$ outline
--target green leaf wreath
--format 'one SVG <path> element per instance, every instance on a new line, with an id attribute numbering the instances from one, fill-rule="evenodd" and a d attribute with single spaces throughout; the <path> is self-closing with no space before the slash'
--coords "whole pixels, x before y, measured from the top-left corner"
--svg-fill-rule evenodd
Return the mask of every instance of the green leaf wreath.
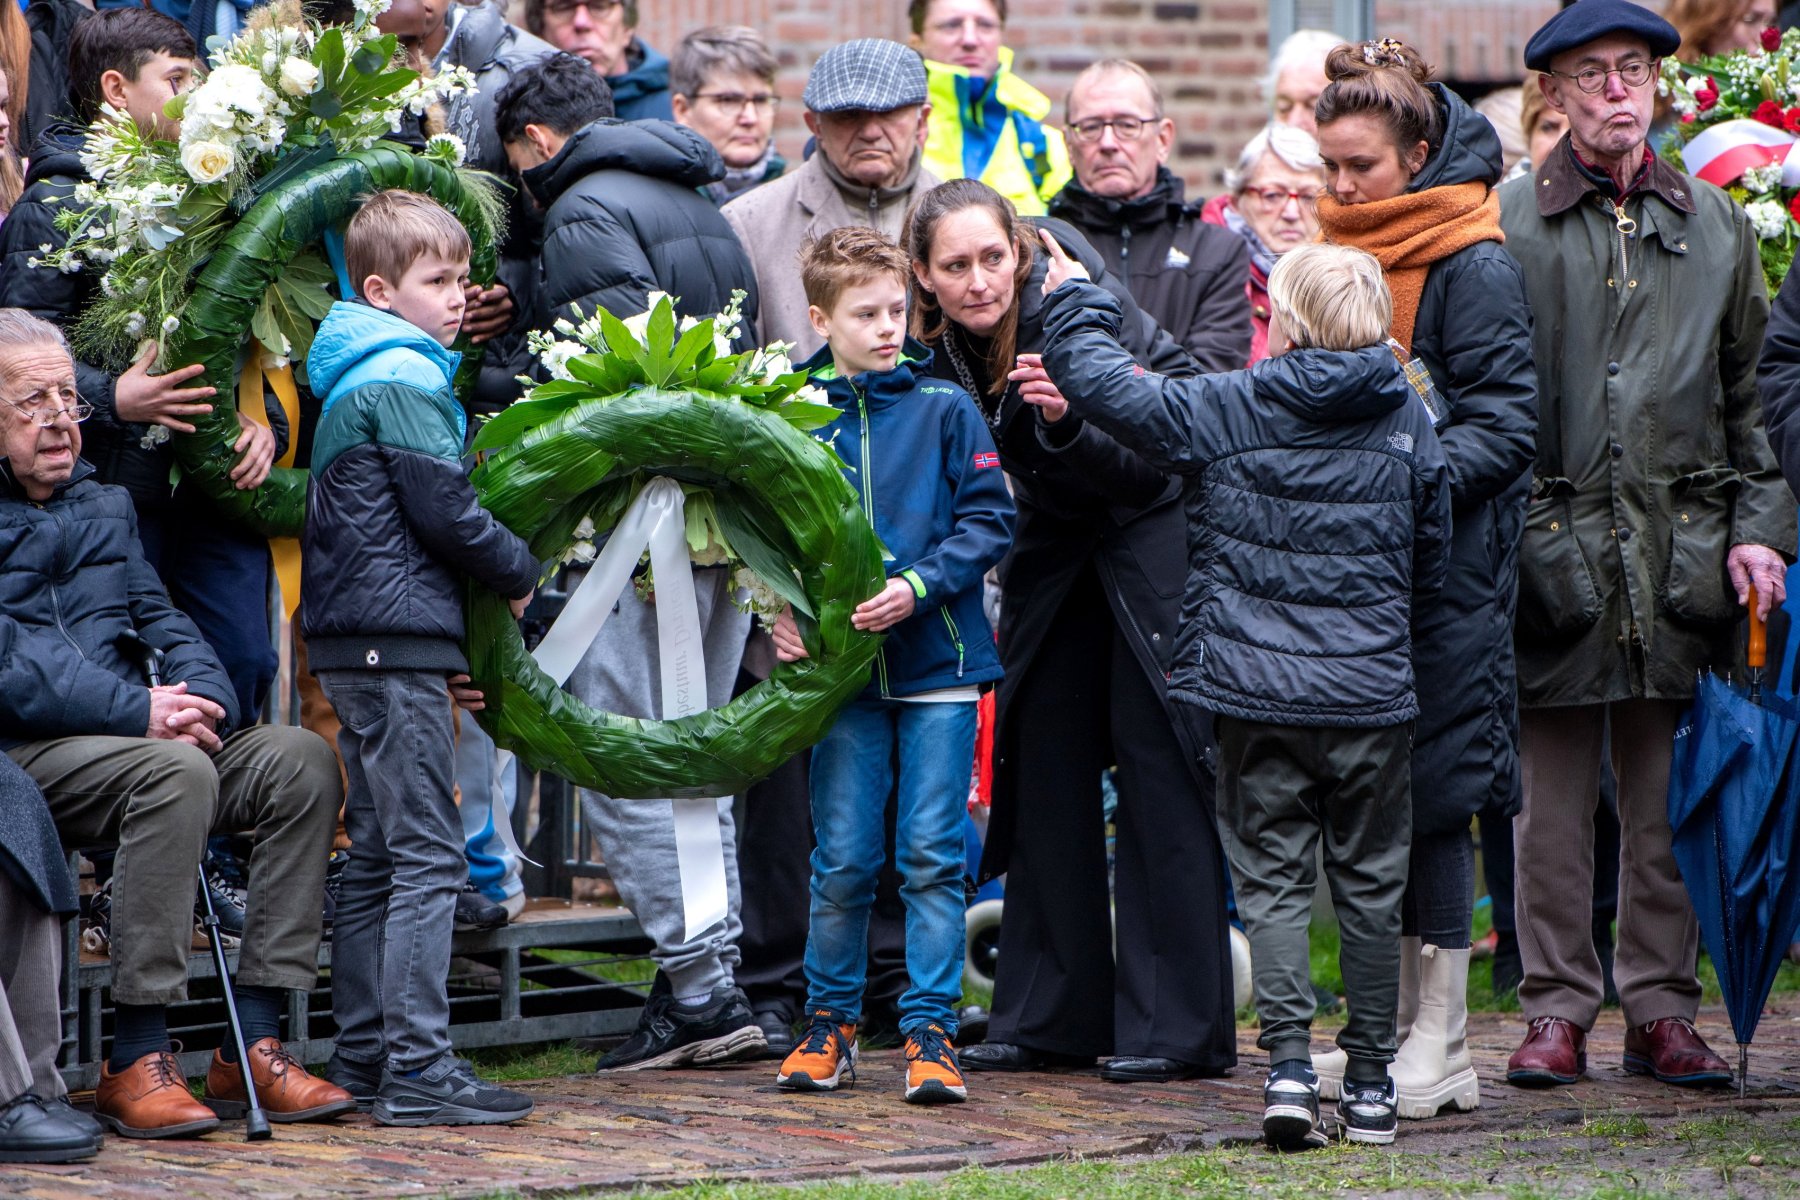
<path id="1" fill-rule="evenodd" d="M 240 358 L 252 333 L 275 368 L 303 362 L 316 326 L 332 302 L 333 272 L 317 249 L 322 237 L 353 214 L 361 196 L 390 187 L 432 194 L 468 227 L 475 247 L 472 277 L 491 280 L 504 209 L 489 177 L 460 168 L 464 149 L 453 135 L 434 136 L 422 156 L 381 138 L 432 105 L 473 91 L 473 77 L 459 67 L 426 78 L 403 65 L 395 37 L 379 33 L 374 21 L 390 0 L 359 0 L 350 26 L 324 26 L 304 20 L 295 0 L 260 9 L 243 32 L 212 50 L 210 74 L 193 90 L 171 99 L 164 112 L 181 127 L 176 141 L 140 129 L 129 116 L 107 106 L 90 128 L 81 155 L 92 181 L 79 185 L 56 221 L 68 238 L 61 250 L 44 249 L 43 268 L 98 272 L 100 294 L 75 323 L 72 342 L 83 359 L 120 372 L 154 343 L 157 371 L 199 362 L 216 394 L 212 413 L 195 421 L 196 433 L 175 439 L 179 468 L 236 520 L 269 535 L 296 535 L 303 521 L 305 472 L 277 469 L 257 491 L 239 491 L 229 478 L 237 436 L 236 383 Z M 167 427 L 153 425 L 145 445 L 169 439 Z"/>
<path id="2" fill-rule="evenodd" d="M 627 322 L 603 311 L 580 323 L 558 322 L 562 338 L 540 336 L 535 345 L 553 378 L 486 424 L 474 444 L 493 451 L 472 476 L 484 506 L 552 563 L 593 558 L 591 539 L 612 529 L 650 476 L 674 477 L 687 491 L 690 555 L 698 565 L 730 565 L 743 604 L 768 617 L 790 603 L 811 657 L 776 667 L 770 678 L 721 708 L 670 721 L 641 720 L 597 711 L 566 693 L 537 666 L 503 600 L 476 587 L 470 590 L 466 642 L 474 679 L 488 700 L 478 719 L 496 740 L 533 767 L 617 797 L 713 796 L 739 791 L 824 735 L 839 708 L 865 686 L 882 636 L 853 629 L 852 610 L 883 586 L 882 550 L 834 451 L 808 434 L 837 415 L 789 365 L 785 346 L 732 355 L 728 339 L 736 304 L 718 319 L 677 323 L 669 298 L 655 295 L 648 312 Z"/>

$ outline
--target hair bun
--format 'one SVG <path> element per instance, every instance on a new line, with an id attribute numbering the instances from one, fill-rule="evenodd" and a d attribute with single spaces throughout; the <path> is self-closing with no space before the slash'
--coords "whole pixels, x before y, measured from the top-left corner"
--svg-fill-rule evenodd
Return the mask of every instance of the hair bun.
<path id="1" fill-rule="evenodd" d="M 1407 44 L 1391 37 L 1356 43 L 1345 43 L 1333 49 L 1326 58 L 1325 69 L 1328 80 L 1333 82 L 1364 77 L 1380 71 L 1397 71 L 1405 74 L 1421 85 L 1431 81 L 1433 71 L 1417 51 Z"/>

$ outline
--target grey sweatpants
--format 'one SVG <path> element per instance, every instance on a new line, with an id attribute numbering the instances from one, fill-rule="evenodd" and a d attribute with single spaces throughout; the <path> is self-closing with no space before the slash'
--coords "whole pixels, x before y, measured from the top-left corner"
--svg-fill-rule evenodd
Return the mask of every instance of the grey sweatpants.
<path id="1" fill-rule="evenodd" d="M 1219 756 L 1217 814 L 1251 951 L 1255 1000 L 1260 1019 L 1259 1046 L 1270 1052 L 1271 1063 L 1310 1059 L 1309 1032 L 1316 1005 L 1310 983 L 1308 929 L 1319 845 L 1341 930 L 1340 967 L 1348 999 L 1348 1018 L 1338 1040 L 1358 1078 L 1380 1078 L 1395 1055 L 1401 901 L 1407 883 L 1411 825 L 1410 774 L 1411 724 L 1372 729 L 1298 727 L 1259 723 L 1221 716 L 1217 721 Z"/>
<path id="2" fill-rule="evenodd" d="M 675 841 L 673 809 L 668 800 L 621 800 L 582 788 L 580 796 L 585 818 L 622 898 L 654 945 L 651 957 L 667 975 L 675 996 L 693 995 L 733 982 L 742 925 L 731 796 L 716 800 L 728 895 L 726 920 L 687 940 Z M 644 604 L 629 587 L 566 685 L 569 692 L 592 707 L 621 715 L 661 719 L 660 661 L 655 603 Z M 728 570 L 696 569 L 694 581 L 705 662 L 709 707 L 729 702 L 752 618 L 730 604 Z"/>
<path id="3" fill-rule="evenodd" d="M 30 1091 L 45 1099 L 57 1099 L 67 1092 L 56 1063 L 62 1038 L 59 996 L 62 920 L 44 911 L 6 872 L 0 871 L 0 928 L 8 931 L 0 941 L 0 1105 Z"/>

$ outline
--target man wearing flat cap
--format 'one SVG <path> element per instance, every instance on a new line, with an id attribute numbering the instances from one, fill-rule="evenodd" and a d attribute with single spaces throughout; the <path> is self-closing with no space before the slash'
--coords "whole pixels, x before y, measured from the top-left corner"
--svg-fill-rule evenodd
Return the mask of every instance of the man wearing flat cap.
<path id="1" fill-rule="evenodd" d="M 1646 145 L 1661 58 L 1677 49 L 1677 31 L 1657 14 L 1625 0 L 1579 0 L 1544 24 L 1525 47 L 1549 107 L 1568 116 L 1569 132 L 1535 172 L 1499 189 L 1507 249 L 1522 266 L 1533 315 L 1540 426 L 1534 481 L 1521 554 L 1516 638 L 1525 803 L 1515 825 L 1519 938 L 1525 976 L 1519 995 L 1530 1031 L 1509 1062 L 1508 1081 L 1525 1087 L 1574 1083 L 1586 1069 L 1585 1038 L 1600 1008 L 1603 981 L 1589 926 L 1593 825 L 1602 748 L 1609 725 L 1622 837 L 1615 978 L 1627 1025 L 1623 1068 L 1681 1086 L 1725 1085 L 1731 1071 L 1695 1032 L 1697 923 L 1672 853 L 1666 803 L 1674 731 L 1702 669 L 1729 668 L 1748 602 L 1764 613 L 1783 598 L 1785 562 L 1795 551 L 1795 509 L 1766 438 L 1754 375 L 1769 309 L 1756 238 L 1742 210 L 1721 191 L 1657 160 Z"/>
<path id="2" fill-rule="evenodd" d="M 812 354 L 823 344 L 810 325 L 798 268 L 798 252 L 807 240 L 848 224 L 870 226 L 898 240 L 911 200 L 941 182 L 920 165 L 929 112 L 926 71 L 918 52 L 897 42 L 868 37 L 843 43 L 828 50 L 814 65 L 803 95 L 805 125 L 817 140 L 817 151 L 798 169 L 727 204 L 722 211 L 751 257 L 762 302 L 756 329 L 758 345 L 777 340 L 795 343 L 794 362 Z"/>

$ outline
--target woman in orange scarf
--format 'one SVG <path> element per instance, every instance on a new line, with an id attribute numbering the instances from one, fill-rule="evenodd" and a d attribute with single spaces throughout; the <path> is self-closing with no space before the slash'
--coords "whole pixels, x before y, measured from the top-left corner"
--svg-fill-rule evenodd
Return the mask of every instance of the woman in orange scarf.
<path id="1" fill-rule="evenodd" d="M 1512 626 L 1516 594 L 1516 560 L 1534 456 L 1536 418 L 1529 312 L 1519 267 L 1504 249 L 1495 188 L 1502 174 L 1502 146 L 1489 123 L 1438 82 L 1411 47 L 1387 40 L 1340 46 L 1327 57 L 1328 85 L 1315 107 L 1328 190 L 1318 204 L 1323 239 L 1368 250 L 1383 266 L 1394 299 L 1393 338 L 1428 369 L 1450 412 L 1439 432 L 1452 478 L 1454 533 L 1450 576 L 1440 600 L 1414 609 L 1413 650 L 1420 705 L 1412 762 L 1413 832 L 1410 881 L 1403 908 L 1399 1051 L 1390 1068 L 1403 1118 L 1428 1117 L 1445 1105 L 1473 1109 L 1479 1096 L 1464 1037 L 1473 883 L 1470 819 L 1482 809 L 1516 812 L 1520 797 Z M 1360 1082 L 1372 1065 L 1315 1059 L 1328 1096 L 1340 1071 Z"/>

